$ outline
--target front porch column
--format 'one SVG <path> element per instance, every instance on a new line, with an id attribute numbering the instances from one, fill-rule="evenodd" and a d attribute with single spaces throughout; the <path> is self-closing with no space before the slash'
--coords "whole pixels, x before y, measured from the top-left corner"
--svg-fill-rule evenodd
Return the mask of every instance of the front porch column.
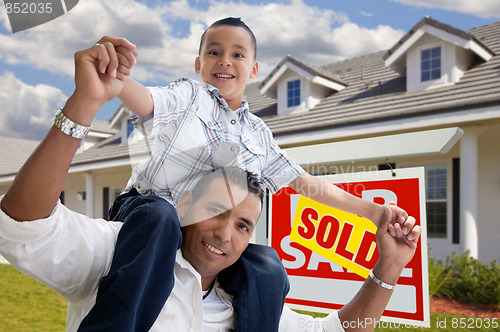
<path id="1" fill-rule="evenodd" d="M 460 255 L 469 250 L 469 256 L 478 259 L 478 239 L 477 220 L 478 188 L 478 133 L 474 132 L 466 132 L 460 141 Z"/>
<path id="2" fill-rule="evenodd" d="M 86 188 L 86 215 L 91 218 L 95 217 L 94 216 L 94 175 L 90 173 L 84 173 Z"/>

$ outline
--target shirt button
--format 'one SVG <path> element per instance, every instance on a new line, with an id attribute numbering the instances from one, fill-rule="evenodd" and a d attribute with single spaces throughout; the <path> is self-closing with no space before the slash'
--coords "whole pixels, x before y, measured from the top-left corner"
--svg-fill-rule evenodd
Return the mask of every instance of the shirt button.
<path id="1" fill-rule="evenodd" d="M 233 153 L 235 151 L 235 147 L 231 146 L 233 147 L 230 147 L 230 149 Z"/>
<path id="2" fill-rule="evenodd" d="M 232 119 L 231 122 L 232 125 L 235 125 L 236 124 L 236 120 L 234 119 Z"/>

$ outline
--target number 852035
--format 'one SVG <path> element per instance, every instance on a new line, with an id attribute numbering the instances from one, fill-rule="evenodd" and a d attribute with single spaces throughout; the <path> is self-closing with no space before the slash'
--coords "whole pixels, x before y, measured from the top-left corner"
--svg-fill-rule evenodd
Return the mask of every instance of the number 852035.
<path id="1" fill-rule="evenodd" d="M 34 14 L 38 13 L 39 14 L 43 14 L 47 13 L 48 14 L 52 13 L 52 3 L 50 2 L 41 3 L 37 2 L 15 2 L 11 3 L 5 3 L 7 14 Z"/>

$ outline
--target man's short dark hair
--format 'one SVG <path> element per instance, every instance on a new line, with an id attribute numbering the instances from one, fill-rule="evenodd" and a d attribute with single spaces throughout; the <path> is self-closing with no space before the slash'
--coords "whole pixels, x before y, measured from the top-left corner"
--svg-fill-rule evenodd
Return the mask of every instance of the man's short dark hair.
<path id="1" fill-rule="evenodd" d="M 205 40 L 206 33 L 209 29 L 214 27 L 226 25 L 238 27 L 241 27 L 245 29 L 249 32 L 252 39 L 254 50 L 254 60 L 256 60 L 257 50 L 257 45 L 256 38 L 254 34 L 250 28 L 240 19 L 242 18 L 232 17 L 229 17 L 222 19 L 215 22 L 210 25 L 203 33 L 201 37 L 199 48 L 199 55 L 201 55 L 201 51 L 203 44 Z"/>
<path id="2" fill-rule="evenodd" d="M 206 191 L 206 190 L 212 181 L 219 178 L 223 178 L 227 184 L 232 184 L 244 189 L 248 190 L 249 193 L 258 196 L 262 205 L 264 194 L 261 182 L 256 175 L 250 172 L 234 166 L 225 166 L 217 169 L 203 176 L 196 184 L 192 191 L 192 203 L 196 202 Z"/>

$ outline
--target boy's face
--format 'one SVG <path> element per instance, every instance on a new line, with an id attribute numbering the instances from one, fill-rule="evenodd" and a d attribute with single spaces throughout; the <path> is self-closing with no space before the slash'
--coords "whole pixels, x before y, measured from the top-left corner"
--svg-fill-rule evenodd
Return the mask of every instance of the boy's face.
<path id="1" fill-rule="evenodd" d="M 199 57 L 196 58 L 195 65 L 195 72 L 200 75 L 203 81 L 212 85 L 219 89 L 220 96 L 225 99 L 228 104 L 230 109 L 235 110 L 239 108 L 241 103 L 245 88 L 248 78 L 255 78 L 258 71 L 258 64 L 254 57 L 254 47 L 250 34 L 245 28 L 225 25 L 213 27 L 206 31 L 205 39 L 201 49 Z"/>
<path id="2" fill-rule="evenodd" d="M 193 203 L 190 192 L 185 192 L 179 201 L 178 210 L 181 224 L 186 226 L 182 227 L 183 239 L 181 248 L 183 256 L 200 274 L 204 278 L 213 278 L 222 270 L 236 262 L 248 245 L 261 211 L 261 203 L 259 197 L 236 185 L 230 185 L 230 191 L 222 177 L 213 180 L 208 186 L 204 193 Z"/>

